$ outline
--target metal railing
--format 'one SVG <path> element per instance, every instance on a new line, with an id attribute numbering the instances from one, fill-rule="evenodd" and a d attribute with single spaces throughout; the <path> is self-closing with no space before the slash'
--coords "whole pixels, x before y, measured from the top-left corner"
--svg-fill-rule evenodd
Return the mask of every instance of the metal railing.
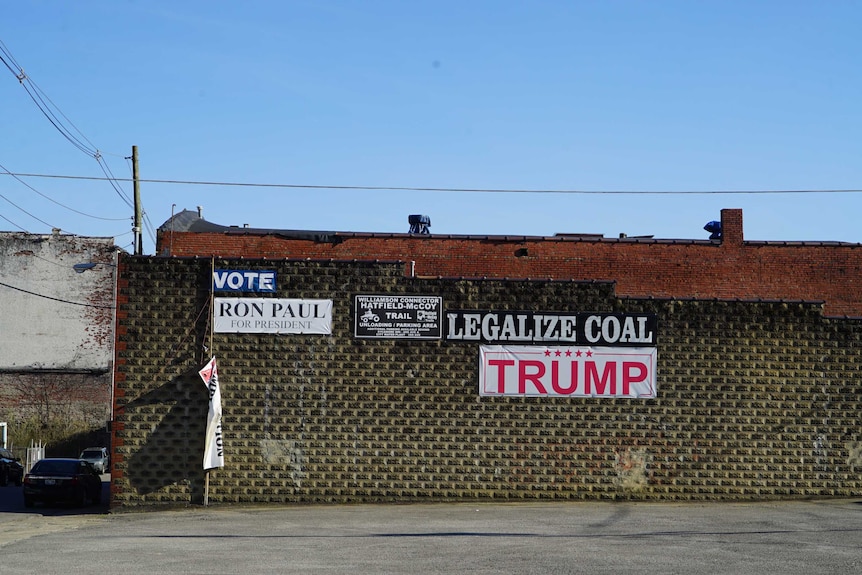
<path id="1" fill-rule="evenodd" d="M 25 473 L 28 473 L 34 464 L 45 456 L 45 446 L 40 442 L 37 444 L 31 440 L 31 446 L 26 451 L 26 456 L 24 469 Z"/>

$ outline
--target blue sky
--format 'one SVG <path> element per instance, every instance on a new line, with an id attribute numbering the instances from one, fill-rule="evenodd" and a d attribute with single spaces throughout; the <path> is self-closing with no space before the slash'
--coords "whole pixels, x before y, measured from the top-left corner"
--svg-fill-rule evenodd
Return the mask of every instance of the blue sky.
<path id="1" fill-rule="evenodd" d="M 791 194 L 671 194 L 646 192 L 686 192 L 862 189 L 862 43 L 862 3 L 847 1 L 674 1 L 475 0 L 257 1 L 32 0 L 6 5 L 0 27 L 2 46 L 55 108 L 99 152 L 114 177 L 131 178 L 130 149 L 137 145 L 143 204 L 149 225 L 144 234 L 144 252 L 153 253 L 153 231 L 176 211 L 202 206 L 205 219 L 222 225 L 373 232 L 407 232 L 409 214 L 428 214 L 436 234 L 552 235 L 560 232 L 706 239 L 703 226 L 725 208 L 743 208 L 746 239 L 862 241 L 858 223 L 862 192 Z M 122 181 L 120 193 L 106 181 L 49 177 L 14 178 L 3 173 L 105 177 L 97 162 L 68 142 L 42 113 L 12 71 L 0 65 L 0 230 L 48 233 L 53 226 L 78 235 L 116 236 L 117 244 L 131 250 L 131 183 Z M 155 183 L 146 180 L 402 188 L 393 190 L 343 190 Z M 634 191 L 638 194 L 416 192 L 404 188 L 450 188 L 611 192 Z"/>

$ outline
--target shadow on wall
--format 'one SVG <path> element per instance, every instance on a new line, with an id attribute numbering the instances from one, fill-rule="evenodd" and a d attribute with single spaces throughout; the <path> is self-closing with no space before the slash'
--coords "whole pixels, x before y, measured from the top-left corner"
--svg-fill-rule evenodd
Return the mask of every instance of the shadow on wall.
<path id="1" fill-rule="evenodd" d="M 137 428 L 129 435 L 145 434 L 147 427 L 152 429 L 137 450 L 127 460 L 126 476 L 132 487 L 141 495 L 150 494 L 172 485 L 188 485 L 190 503 L 203 503 L 204 473 L 202 466 L 205 429 L 208 410 L 208 394 L 196 371 L 183 375 L 132 401 L 125 408 L 126 429 Z M 165 405 L 171 405 L 164 417 Z"/>

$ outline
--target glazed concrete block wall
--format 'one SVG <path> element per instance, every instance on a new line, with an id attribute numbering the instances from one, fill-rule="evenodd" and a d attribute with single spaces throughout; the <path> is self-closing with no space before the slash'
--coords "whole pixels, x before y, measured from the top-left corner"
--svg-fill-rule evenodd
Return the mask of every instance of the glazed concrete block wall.
<path id="1" fill-rule="evenodd" d="M 119 283 L 112 491 L 114 508 L 200 503 L 204 494 L 203 441 L 208 395 L 197 372 L 213 354 L 218 358 L 223 410 L 225 467 L 211 472 L 208 495 L 210 503 L 361 502 L 379 501 L 632 499 L 643 500 L 755 499 L 862 495 L 862 430 L 860 426 L 862 321 L 824 318 L 819 304 L 618 298 L 611 282 L 409 279 L 397 263 L 280 260 L 276 261 L 126 257 L 121 260 Z M 353 333 L 353 299 L 356 294 L 441 295 L 446 309 L 647 312 L 658 314 L 658 396 L 654 399 L 480 397 L 478 393 L 478 345 L 443 341 L 356 339 Z M 210 334 L 209 287 L 212 267 L 223 269 L 276 269 L 278 297 L 333 299 L 332 335 Z"/>

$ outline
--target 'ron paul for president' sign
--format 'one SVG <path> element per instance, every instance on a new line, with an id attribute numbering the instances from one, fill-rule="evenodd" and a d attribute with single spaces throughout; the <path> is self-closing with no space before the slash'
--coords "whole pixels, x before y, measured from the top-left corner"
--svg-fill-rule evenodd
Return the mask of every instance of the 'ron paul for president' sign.
<path id="1" fill-rule="evenodd" d="M 213 320 L 215 333 L 265 333 L 288 334 L 317 334 L 330 335 L 332 328 L 332 300 L 313 299 L 245 298 L 214 298 Z"/>

